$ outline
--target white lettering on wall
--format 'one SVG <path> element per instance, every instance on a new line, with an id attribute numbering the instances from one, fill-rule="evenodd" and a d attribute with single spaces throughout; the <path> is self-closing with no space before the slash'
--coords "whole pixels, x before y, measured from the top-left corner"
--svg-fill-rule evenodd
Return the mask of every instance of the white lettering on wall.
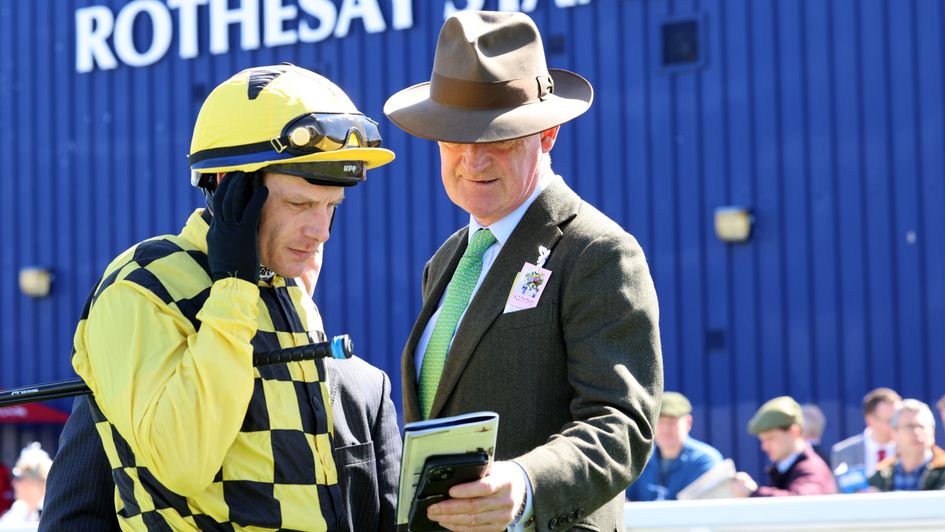
<path id="1" fill-rule="evenodd" d="M 264 0 L 265 4 L 264 15 L 264 43 L 266 47 L 271 47 L 294 44 L 298 41 L 298 35 L 295 29 L 285 30 L 285 22 L 297 19 L 298 11 L 297 5 L 285 5 L 283 0 Z"/>
<path id="2" fill-rule="evenodd" d="M 247 51 L 256 49 L 322 41 L 331 37 L 344 38 L 348 36 L 353 24 L 362 23 L 366 33 L 380 33 L 388 29 L 403 30 L 413 27 L 413 0 L 388 0 L 390 7 L 390 26 L 386 21 L 380 5 L 380 0 L 233 0 L 134 0 L 125 5 L 116 13 L 106 6 L 99 5 L 80 8 L 75 11 L 76 47 L 76 70 L 80 73 L 118 68 L 120 64 L 136 67 L 148 66 L 162 59 L 170 48 L 176 32 L 178 56 L 183 59 L 195 59 L 201 52 L 200 18 L 202 11 L 208 19 L 209 36 L 204 36 L 206 49 L 212 54 L 224 54 L 230 51 L 230 36 L 234 25 L 239 35 L 240 49 Z M 483 9 L 486 0 L 444 0 L 443 20 L 459 11 Z M 497 0 L 498 10 L 531 12 L 536 8 L 538 0 Z M 135 27 L 150 23 L 150 42 L 143 42 L 140 36 L 136 42 Z M 556 7 L 563 8 L 587 4 L 592 0 L 553 0 Z M 177 12 L 175 28 L 172 10 Z"/>
<path id="3" fill-rule="evenodd" d="M 184 59 L 196 58 L 199 52 L 198 39 L 198 13 L 197 8 L 202 5 L 206 5 L 209 0 L 168 0 L 168 6 L 169 8 L 178 10 L 179 24 L 179 56 Z"/>
<path id="4" fill-rule="evenodd" d="M 119 13 L 115 23 L 114 32 L 115 51 L 120 59 L 127 65 L 138 67 L 150 65 L 161 59 L 166 53 L 170 46 L 173 33 L 171 16 L 166 6 L 156 0 L 137 0 L 128 4 Z M 150 44 L 144 52 L 139 52 L 135 45 L 133 36 L 135 20 L 141 14 L 146 14 L 152 24 L 152 39 Z"/>
<path id="5" fill-rule="evenodd" d="M 337 38 L 342 38 L 348 35 L 352 19 L 357 18 L 362 18 L 367 33 L 376 33 L 383 32 L 386 28 L 384 20 L 376 0 L 343 0 L 334 34 Z"/>
<path id="6" fill-rule="evenodd" d="M 111 10 L 104 6 L 93 6 L 79 9 L 75 11 L 76 31 L 76 71 L 82 73 L 91 71 L 96 67 L 106 70 L 116 68 L 118 63 L 108 44 L 107 40 L 113 29 L 114 19 Z"/>
<path id="7" fill-rule="evenodd" d="M 393 29 L 398 30 L 407 29 L 413 26 L 413 21 L 411 0 L 392 0 L 393 23 L 392 24 Z"/>
<path id="8" fill-rule="evenodd" d="M 258 0 L 240 0 L 240 8 L 228 9 L 228 0 L 210 0 L 210 53 L 215 54 L 221 54 L 229 51 L 229 25 L 238 24 L 240 28 L 241 50 L 254 50 L 260 47 L 259 31 L 259 8 Z"/>
<path id="9" fill-rule="evenodd" d="M 535 10 L 538 0 L 498 0 L 497 7 L 498 11 L 519 11 L 529 13 Z M 465 0 L 465 6 L 461 9 L 456 7 L 455 0 L 446 0 L 444 6 L 444 19 L 445 19 L 460 11 L 473 10 L 480 10 L 484 8 L 485 0 Z M 591 0 L 555 0 L 557 6 L 561 8 L 561 3 L 587 3 Z"/>
<path id="10" fill-rule="evenodd" d="M 300 0 L 300 7 L 308 14 L 317 19 L 319 23 L 317 27 L 313 27 L 304 19 L 299 26 L 299 39 L 303 42 L 318 42 L 324 40 L 332 34 L 337 16 L 337 12 L 333 3 L 329 0 Z"/>

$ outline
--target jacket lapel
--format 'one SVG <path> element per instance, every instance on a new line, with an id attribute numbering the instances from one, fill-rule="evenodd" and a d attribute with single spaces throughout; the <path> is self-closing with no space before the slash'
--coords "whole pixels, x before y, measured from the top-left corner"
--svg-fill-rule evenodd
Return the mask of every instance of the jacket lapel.
<path id="1" fill-rule="evenodd" d="M 424 281 L 424 299 L 420 313 L 414 324 L 403 353 L 402 376 L 404 417 L 406 422 L 415 421 L 421 419 L 418 390 L 416 361 L 415 354 L 417 345 L 427 323 L 437 308 L 440 300 L 467 246 L 467 238 L 468 228 L 454 234 L 444 245 L 443 253 L 446 258 L 445 266 L 440 266 L 432 262 L 428 265 L 425 274 L 430 277 Z"/>
<path id="2" fill-rule="evenodd" d="M 574 217 L 580 205 L 580 199 L 564 183 L 560 178 L 556 178 L 529 208 L 502 248 L 459 325 L 450 348 L 431 411 L 431 417 L 437 417 L 445 404 L 484 334 L 503 311 L 516 274 L 520 271 L 525 262 L 535 263 L 540 244 L 552 250 L 563 233 L 559 226 Z M 433 311 L 461 256 L 463 249 L 452 260 L 448 269 L 438 281 L 436 296 L 428 299 L 428 305 L 432 300 L 432 310 L 424 309 L 424 314 L 417 322 L 425 325 Z"/>

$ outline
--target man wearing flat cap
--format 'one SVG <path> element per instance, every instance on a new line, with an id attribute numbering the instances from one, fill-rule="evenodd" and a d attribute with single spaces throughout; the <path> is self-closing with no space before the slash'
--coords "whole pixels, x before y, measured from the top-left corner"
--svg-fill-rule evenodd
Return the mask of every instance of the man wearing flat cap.
<path id="1" fill-rule="evenodd" d="M 385 103 L 385 112 L 394 123 L 411 134 L 439 142 L 442 181 L 450 200 L 469 214 L 469 223 L 453 234 L 432 257 L 423 270 L 422 307 L 403 353 L 404 416 L 407 422 L 485 410 L 500 414 L 496 459 L 483 479 L 452 487 L 449 500 L 431 506 L 427 516 L 449 530 L 557 529 L 623 530 L 623 491 L 645 467 L 663 388 L 656 293 L 642 250 L 630 234 L 576 195 L 551 169 L 550 154 L 561 126 L 589 108 L 593 92 L 589 83 L 575 73 L 547 68 L 540 36 L 534 22 L 525 14 L 465 11 L 448 18 L 439 35 L 431 81 L 399 91 Z"/>
<path id="2" fill-rule="evenodd" d="M 749 422 L 748 431 L 760 440 L 762 449 L 773 463 L 767 470 L 768 484 L 760 487 L 747 473 L 738 472 L 732 482 L 733 492 L 739 496 L 761 497 L 832 494 L 837 492 L 835 481 L 829 468 L 804 439 L 802 430 L 803 416 L 801 406 L 792 397 L 782 396 L 768 401 L 758 410 Z"/>
<path id="3" fill-rule="evenodd" d="M 722 460 L 722 454 L 711 446 L 689 436 L 693 421 L 691 403 L 683 394 L 670 391 L 663 394 L 662 403 L 656 427 L 654 451 L 642 474 L 630 487 L 626 493 L 628 500 L 637 501 L 676 500 L 678 493 Z"/>

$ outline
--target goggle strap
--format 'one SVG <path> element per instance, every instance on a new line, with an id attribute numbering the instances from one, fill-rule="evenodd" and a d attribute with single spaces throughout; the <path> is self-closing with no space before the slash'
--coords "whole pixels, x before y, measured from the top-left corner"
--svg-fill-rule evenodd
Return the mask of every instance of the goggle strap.
<path id="1" fill-rule="evenodd" d="M 312 184 L 328 186 L 350 187 L 364 181 L 366 176 L 363 162 L 349 161 L 337 161 L 333 162 L 271 164 L 262 171 L 288 174 L 300 177 Z"/>
<path id="2" fill-rule="evenodd" d="M 272 141 L 264 141 L 255 143 L 228 147 L 212 148 L 196 152 L 187 156 L 190 166 L 209 159 L 223 158 L 260 153 L 274 150 L 274 145 Z M 286 139 L 278 139 L 286 145 Z"/>
<path id="3" fill-rule="evenodd" d="M 342 179 L 334 180 L 322 179 L 308 176 L 308 177 L 297 176 L 301 177 L 311 184 L 324 186 L 337 187 L 343 187 L 345 188 L 354 186 L 364 180 L 361 179 L 352 179 L 345 181 L 340 180 Z"/>

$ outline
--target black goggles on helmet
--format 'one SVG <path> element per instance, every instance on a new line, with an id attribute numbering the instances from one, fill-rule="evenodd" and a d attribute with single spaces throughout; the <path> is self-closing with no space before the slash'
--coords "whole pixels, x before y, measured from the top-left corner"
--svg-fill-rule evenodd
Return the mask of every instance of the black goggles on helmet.
<path id="1" fill-rule="evenodd" d="M 288 158 L 323 152 L 337 151 L 345 147 L 349 138 L 352 134 L 356 136 L 361 147 L 377 148 L 381 146 L 382 141 L 377 122 L 361 114 L 345 113 L 308 113 L 295 118 L 284 127 L 279 137 L 264 141 L 244 145 L 206 149 L 189 155 L 189 165 L 194 169 L 210 166 L 234 166 L 272 160 L 265 153 L 274 151 Z M 211 161 L 203 165 L 199 163 L 209 160 Z"/>
<path id="2" fill-rule="evenodd" d="M 274 148 L 280 153 L 284 151 L 299 156 L 313 153 L 339 150 L 345 146 L 351 134 L 357 135 L 360 147 L 380 147 L 382 140 L 377 123 L 364 115 L 356 114 L 310 113 L 295 118 L 284 127 L 280 137 L 271 141 Z"/>

